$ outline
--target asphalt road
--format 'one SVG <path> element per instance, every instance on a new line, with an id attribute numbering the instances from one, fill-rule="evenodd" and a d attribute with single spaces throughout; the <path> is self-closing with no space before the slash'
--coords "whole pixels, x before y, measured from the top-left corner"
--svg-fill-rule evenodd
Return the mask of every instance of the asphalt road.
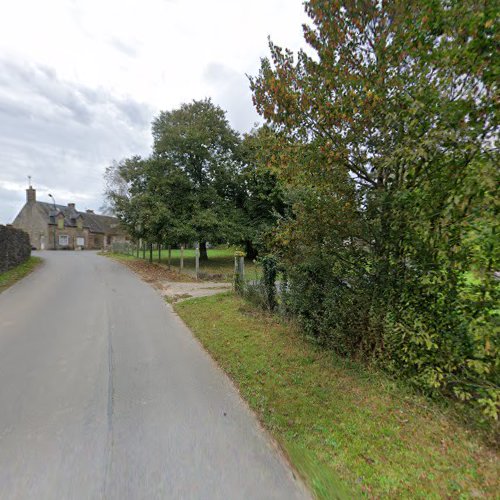
<path id="1" fill-rule="evenodd" d="M 40 269 L 0 295 L 0 499 L 7 499 L 250 499 L 284 499 L 309 497 L 240 398 L 234 387 L 195 340 L 190 332 L 153 289 L 120 264 L 90 252 L 45 252 L 40 254 L 46 260 Z"/>

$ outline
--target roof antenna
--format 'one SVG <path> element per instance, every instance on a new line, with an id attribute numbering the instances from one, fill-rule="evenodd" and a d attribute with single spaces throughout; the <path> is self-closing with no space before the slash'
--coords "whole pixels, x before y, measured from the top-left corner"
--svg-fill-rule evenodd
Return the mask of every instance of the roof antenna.
<path id="1" fill-rule="evenodd" d="M 31 180 L 32 178 L 29 174 L 28 179 L 29 183 L 29 187 L 31 190 L 32 186 Z"/>

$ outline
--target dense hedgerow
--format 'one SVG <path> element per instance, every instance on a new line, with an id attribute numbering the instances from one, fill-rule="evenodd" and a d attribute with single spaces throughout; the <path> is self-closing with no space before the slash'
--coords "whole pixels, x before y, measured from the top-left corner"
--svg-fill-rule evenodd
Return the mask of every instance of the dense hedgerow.
<path id="1" fill-rule="evenodd" d="M 297 56 L 270 43 L 271 61 L 263 59 L 260 74 L 251 81 L 255 104 L 279 137 L 268 165 L 288 189 L 290 213 L 281 219 L 273 238 L 274 250 L 289 277 L 284 302 L 309 335 L 345 354 L 371 358 L 428 391 L 447 393 L 480 407 L 486 416 L 497 419 L 499 400 L 499 281 L 495 274 L 498 269 L 498 152 L 496 146 L 498 138 L 498 37 L 495 1 L 425 0 L 402 2 L 311 0 L 305 3 L 312 24 L 304 28 L 305 37 L 315 55 L 301 51 Z"/>

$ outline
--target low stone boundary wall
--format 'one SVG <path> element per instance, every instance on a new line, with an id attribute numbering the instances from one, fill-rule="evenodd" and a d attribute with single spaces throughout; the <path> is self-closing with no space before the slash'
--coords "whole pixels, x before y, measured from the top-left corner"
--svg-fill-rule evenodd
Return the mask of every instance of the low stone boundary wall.
<path id="1" fill-rule="evenodd" d="M 31 246 L 28 234 L 22 230 L 9 226 L 0 225 L 0 274 L 26 261 L 31 256 Z"/>

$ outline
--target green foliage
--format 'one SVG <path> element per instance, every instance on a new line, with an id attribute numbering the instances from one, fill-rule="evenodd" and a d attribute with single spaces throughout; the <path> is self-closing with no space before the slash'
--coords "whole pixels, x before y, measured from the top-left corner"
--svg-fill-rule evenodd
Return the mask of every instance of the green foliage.
<path id="1" fill-rule="evenodd" d="M 240 240 L 233 243 L 244 244 L 247 257 L 253 259 L 257 256 L 258 252 L 264 253 L 268 250 L 267 245 L 268 235 L 274 229 L 277 219 L 283 216 L 286 210 L 285 191 L 275 174 L 267 168 L 276 145 L 276 137 L 269 127 L 264 126 L 253 130 L 244 136 L 240 148 L 240 155 L 243 165 L 239 179 L 240 188 L 236 203 L 241 215 L 241 226 L 244 232 L 239 234 Z"/>
<path id="2" fill-rule="evenodd" d="M 223 110 L 208 99 L 183 105 L 178 109 L 161 113 L 153 122 L 154 151 L 153 156 L 166 161 L 181 172 L 189 180 L 192 198 L 188 204 L 186 199 L 183 203 L 189 205 L 190 215 L 188 225 L 194 231 L 196 239 L 202 242 L 209 241 L 214 242 L 226 240 L 237 231 L 237 214 L 233 204 L 238 188 L 238 177 L 240 166 L 237 155 L 240 140 L 238 134 L 229 126 Z"/>
<path id="3" fill-rule="evenodd" d="M 255 104 L 277 135 L 275 151 L 269 161 L 273 173 L 289 188 L 290 213 L 280 220 L 272 241 L 288 275 L 286 303 L 308 334 L 346 354 L 371 358 L 430 392 L 446 392 L 480 407 L 488 417 L 497 418 L 499 390 L 498 280 L 493 273 L 498 269 L 497 107 L 498 41 L 495 2 L 424 0 L 409 2 L 310 0 L 304 4 L 313 24 L 304 28 L 305 38 L 316 55 L 300 51 L 297 56 L 270 43 L 271 60 L 263 59 L 260 74 L 251 81 Z"/>
<path id="4" fill-rule="evenodd" d="M 190 181 L 184 173 L 167 160 L 155 156 L 145 159 L 134 157 L 115 164 L 108 168 L 106 177 L 113 179 L 108 184 L 107 195 L 112 204 L 114 211 L 135 239 L 142 239 L 149 243 L 157 242 L 168 244 L 186 241 L 195 238 L 195 233 L 190 224 L 191 214 L 189 210 L 190 206 L 193 202 L 193 196 Z"/>
<path id="5" fill-rule="evenodd" d="M 284 300 L 278 300 L 278 288 L 283 288 L 287 286 L 284 282 L 278 283 L 277 280 L 279 271 L 278 262 L 275 256 L 269 254 L 258 258 L 254 261 L 261 272 L 259 276 L 255 275 L 255 280 L 249 279 L 242 281 L 236 272 L 235 277 L 238 281 L 235 284 L 235 291 L 252 304 L 268 311 L 274 311 L 279 307 L 283 308 Z"/>
<path id="6" fill-rule="evenodd" d="M 239 214 L 235 201 L 239 190 L 238 177 L 241 165 L 238 159 L 239 136 L 228 124 L 224 111 L 209 100 L 204 100 L 182 105 L 179 109 L 160 113 L 153 123 L 154 150 L 149 158 L 132 157 L 109 167 L 106 173 L 107 185 L 107 195 L 115 212 L 136 239 L 142 239 L 149 243 L 178 244 L 200 240 L 200 250 L 206 249 L 205 242 L 230 241 L 239 228 Z"/>
<path id="7" fill-rule="evenodd" d="M 242 139 L 228 124 L 224 111 L 209 100 L 186 103 L 177 109 L 160 113 L 153 123 L 154 146 L 152 155 L 145 159 L 135 156 L 113 164 L 106 171 L 106 194 L 110 205 L 134 238 L 150 243 L 176 244 L 200 241 L 201 257 L 206 256 L 206 241 L 213 243 L 221 242 L 244 246 L 248 258 L 255 259 L 258 250 L 265 249 L 265 235 L 270 232 L 275 221 L 284 211 L 284 193 L 274 174 L 265 168 L 276 139 L 274 133 L 267 127 L 256 129 Z"/>

